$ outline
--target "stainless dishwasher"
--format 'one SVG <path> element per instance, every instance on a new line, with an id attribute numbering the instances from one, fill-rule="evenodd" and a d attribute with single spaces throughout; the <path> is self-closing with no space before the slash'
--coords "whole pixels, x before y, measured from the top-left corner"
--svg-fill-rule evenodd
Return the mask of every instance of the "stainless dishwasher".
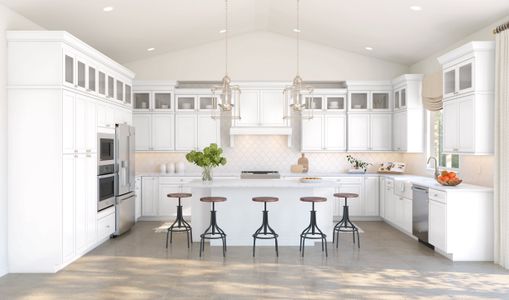
<path id="1" fill-rule="evenodd" d="M 428 223 L 429 211 L 429 191 L 428 187 L 421 186 L 417 185 L 413 185 L 412 187 L 413 193 L 412 218 L 412 232 L 414 236 L 424 243 L 428 244 L 428 233 L 429 227 Z"/>

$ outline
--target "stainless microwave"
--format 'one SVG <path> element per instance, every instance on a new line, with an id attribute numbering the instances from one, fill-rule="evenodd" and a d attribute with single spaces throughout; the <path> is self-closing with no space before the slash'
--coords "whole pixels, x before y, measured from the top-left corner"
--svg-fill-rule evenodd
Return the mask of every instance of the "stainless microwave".
<path id="1" fill-rule="evenodd" d="M 97 153 L 98 161 L 98 166 L 110 165 L 114 164 L 115 152 L 115 134 L 103 133 L 98 133 L 98 140 L 97 145 L 98 149 Z"/>

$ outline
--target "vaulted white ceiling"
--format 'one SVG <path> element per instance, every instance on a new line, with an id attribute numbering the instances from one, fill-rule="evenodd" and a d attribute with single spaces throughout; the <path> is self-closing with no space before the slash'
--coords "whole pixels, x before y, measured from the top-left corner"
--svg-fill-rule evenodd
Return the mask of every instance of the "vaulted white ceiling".
<path id="1" fill-rule="evenodd" d="M 412 64 L 444 48 L 473 32 L 509 14 L 509 0 L 301 0 L 301 37 L 307 40 L 358 53 L 405 64 Z M 219 32 L 224 26 L 224 0 L 0 0 L 4 4 L 47 29 L 68 31 L 120 62 L 128 62 L 179 49 L 183 49 L 224 38 Z M 230 0 L 232 35 L 261 30 L 278 33 L 288 36 L 294 36 L 296 8 L 296 0 Z M 108 13 L 102 12 L 105 6 L 113 6 L 114 10 Z M 422 6 L 422 11 L 409 10 L 412 5 Z M 373 51 L 365 51 L 366 46 L 374 47 Z M 157 49 L 151 52 L 146 51 L 152 47 Z"/>

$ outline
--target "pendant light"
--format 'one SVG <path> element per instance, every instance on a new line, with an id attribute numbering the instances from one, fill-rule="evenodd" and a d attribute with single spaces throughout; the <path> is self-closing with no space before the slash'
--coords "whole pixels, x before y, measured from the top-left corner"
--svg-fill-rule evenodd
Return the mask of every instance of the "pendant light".
<path id="1" fill-rule="evenodd" d="M 215 86 L 211 89 L 214 96 L 218 95 L 220 99 L 220 103 L 217 104 L 222 112 L 231 112 L 235 106 L 235 103 L 239 103 L 240 94 L 241 92 L 239 86 L 235 85 L 231 85 L 231 80 L 228 74 L 228 46 L 229 24 L 228 20 L 229 14 L 228 0 L 225 0 L 225 28 L 224 32 L 225 38 L 225 74 L 220 85 Z M 232 115 L 231 118 L 240 119 L 240 117 Z"/>
<path id="2" fill-rule="evenodd" d="M 301 113 L 308 105 L 308 108 L 310 104 L 302 101 L 303 96 L 312 94 L 314 87 L 305 85 L 300 75 L 300 66 L 299 62 L 300 58 L 300 31 L 301 33 L 300 24 L 300 0 L 296 0 L 297 8 L 296 14 L 297 16 L 297 26 L 294 30 L 297 36 L 296 42 L 297 40 L 296 55 L 297 53 L 296 67 L 297 73 L 292 82 L 292 86 L 288 86 L 284 89 L 284 93 L 287 103 L 291 103 L 290 106 L 294 112 Z"/>

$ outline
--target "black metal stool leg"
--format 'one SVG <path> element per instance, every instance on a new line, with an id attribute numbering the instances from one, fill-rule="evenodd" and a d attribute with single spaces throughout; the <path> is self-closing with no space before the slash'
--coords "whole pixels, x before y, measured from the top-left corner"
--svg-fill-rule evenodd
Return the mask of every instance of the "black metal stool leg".
<path id="1" fill-rule="evenodd" d="M 336 240 L 336 248 L 338 248 L 339 240 L 339 233 L 342 232 L 351 232 L 352 234 L 353 243 L 355 244 L 356 242 L 356 234 L 357 236 L 357 244 L 359 249 L 360 247 L 360 237 L 358 228 L 350 221 L 349 216 L 349 209 L 347 201 L 348 198 L 344 198 L 345 200 L 345 204 L 343 207 L 343 216 L 341 220 L 335 225 L 333 232 L 335 234 Z"/>
<path id="2" fill-rule="evenodd" d="M 276 256 L 278 256 L 278 244 L 277 239 L 278 235 L 270 226 L 268 220 L 267 202 L 264 202 L 263 219 L 262 224 L 255 232 L 252 236 L 253 236 L 253 257 L 255 257 L 256 238 L 257 239 L 275 239 Z"/>
<path id="3" fill-rule="evenodd" d="M 300 243 L 300 249 L 303 257 L 304 257 L 305 247 L 305 239 L 320 239 L 321 241 L 322 252 L 325 251 L 326 257 L 328 256 L 327 245 L 326 234 L 323 233 L 317 225 L 316 218 L 316 211 L 314 206 L 314 202 L 312 202 L 312 209 L 310 212 L 310 223 L 308 227 L 301 233 L 300 238 L 301 242 Z"/>
<path id="4" fill-rule="evenodd" d="M 210 211 L 211 215 L 209 227 L 200 235 L 201 239 L 200 240 L 200 257 L 204 251 L 205 245 L 205 240 L 220 239 L 222 240 L 222 244 L 223 256 L 225 258 L 227 249 L 226 239 L 226 235 L 222 229 L 217 225 L 215 206 L 214 202 L 212 202 L 212 210 Z"/>

